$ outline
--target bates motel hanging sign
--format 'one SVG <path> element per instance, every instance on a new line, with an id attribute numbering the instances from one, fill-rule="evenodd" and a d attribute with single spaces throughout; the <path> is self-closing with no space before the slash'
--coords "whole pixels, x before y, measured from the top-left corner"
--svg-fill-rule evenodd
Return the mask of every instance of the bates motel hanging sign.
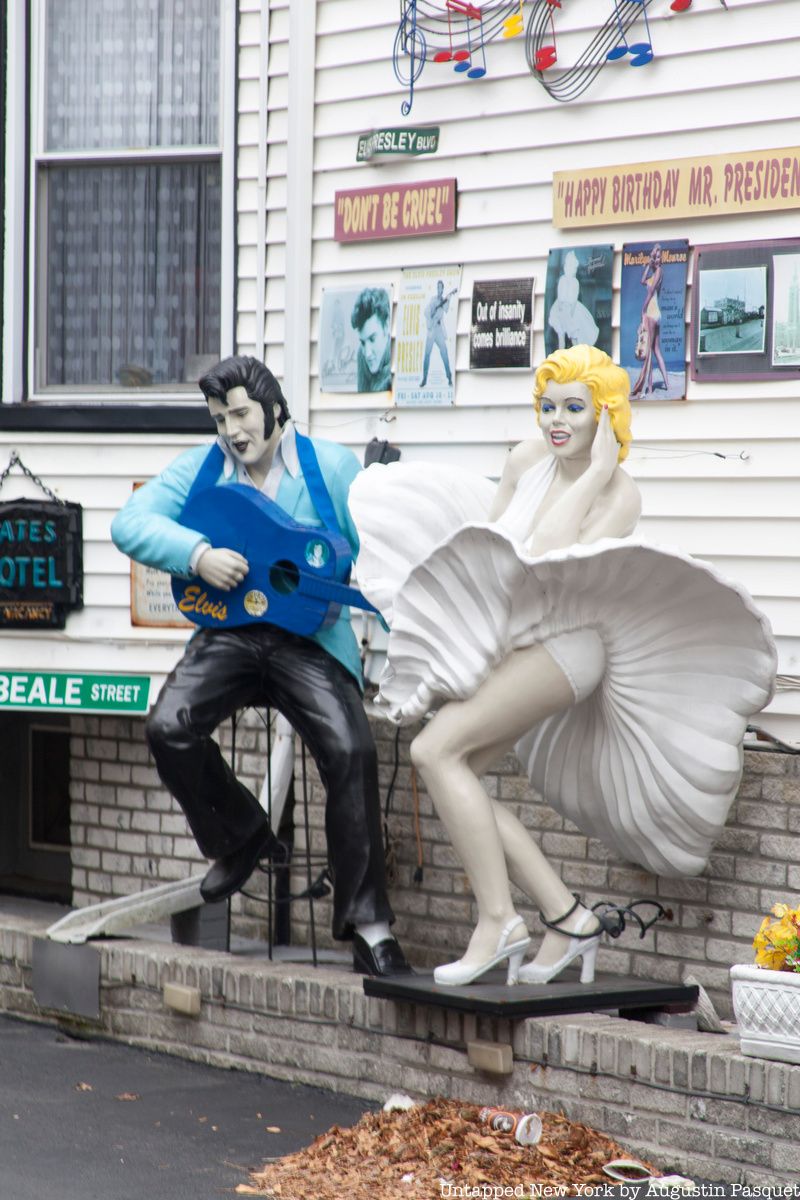
<path id="1" fill-rule="evenodd" d="M 64 628 L 68 611 L 83 608 L 82 529 L 82 510 L 79 504 L 33 499 L 19 499 L 0 503 L 0 628 Z"/>

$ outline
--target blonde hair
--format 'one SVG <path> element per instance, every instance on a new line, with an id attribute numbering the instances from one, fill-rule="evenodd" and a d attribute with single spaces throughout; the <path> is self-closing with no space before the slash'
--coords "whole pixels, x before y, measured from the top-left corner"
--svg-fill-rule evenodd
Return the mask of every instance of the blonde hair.
<path id="1" fill-rule="evenodd" d="M 559 384 L 578 382 L 587 386 L 592 396 L 596 420 L 599 420 L 603 407 L 607 405 L 615 438 L 620 445 L 618 461 L 622 462 L 627 456 L 632 436 L 631 432 L 630 381 L 627 372 L 615 364 L 607 354 L 592 346 L 580 344 L 567 349 L 555 351 L 541 363 L 535 373 L 534 402 L 537 418 L 541 409 L 541 400 L 547 384 L 551 381 Z"/>

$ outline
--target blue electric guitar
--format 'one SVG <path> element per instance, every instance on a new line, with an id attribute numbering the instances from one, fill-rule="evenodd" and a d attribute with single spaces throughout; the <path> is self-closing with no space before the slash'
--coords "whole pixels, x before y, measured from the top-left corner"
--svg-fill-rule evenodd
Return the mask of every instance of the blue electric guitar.
<path id="1" fill-rule="evenodd" d="M 202 466 L 181 514 L 180 523 L 205 535 L 213 546 L 235 550 L 247 559 L 250 569 L 243 582 L 229 592 L 217 589 L 198 578 L 172 577 L 172 591 L 178 609 L 192 622 L 208 628 L 236 627 L 259 622 L 268 622 L 305 637 L 334 624 L 344 604 L 377 611 L 358 590 L 348 585 L 353 560 L 350 544 L 342 534 L 310 440 L 296 432 L 298 455 L 311 497 L 325 525 L 321 527 L 304 526 L 253 487 L 239 484 L 215 485 L 224 462 L 220 447 L 213 447 Z"/>

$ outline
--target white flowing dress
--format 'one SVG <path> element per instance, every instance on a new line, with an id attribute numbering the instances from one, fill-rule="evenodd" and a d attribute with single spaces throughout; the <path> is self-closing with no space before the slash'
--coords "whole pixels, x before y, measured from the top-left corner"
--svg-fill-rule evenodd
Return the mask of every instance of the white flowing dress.
<path id="1" fill-rule="evenodd" d="M 522 475 L 509 508 L 496 523 L 486 519 L 496 487 L 490 481 L 461 470 L 425 464 L 373 465 L 354 480 L 348 502 L 362 542 L 357 562 L 358 584 L 392 627 L 378 699 L 393 720 L 406 724 L 450 700 L 467 699 L 510 652 L 581 629 L 594 629 L 602 642 L 606 657 L 600 682 L 584 699 L 535 725 L 515 746 L 533 786 L 555 810 L 626 859 L 664 876 L 682 876 L 700 873 L 725 822 L 742 774 L 742 739 L 748 720 L 771 700 L 777 655 L 768 621 L 743 588 L 722 578 L 711 565 L 670 548 L 651 545 L 634 538 L 606 539 L 533 556 L 525 548 L 532 519 L 553 478 L 556 461 L 549 455 Z"/>

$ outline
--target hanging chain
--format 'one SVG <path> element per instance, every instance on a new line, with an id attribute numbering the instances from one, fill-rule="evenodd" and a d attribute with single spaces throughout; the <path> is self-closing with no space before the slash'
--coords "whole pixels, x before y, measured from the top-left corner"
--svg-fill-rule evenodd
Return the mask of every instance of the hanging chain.
<path id="1" fill-rule="evenodd" d="M 26 476 L 44 492 L 47 497 L 60 505 L 65 506 L 65 501 L 60 498 L 33 472 L 23 463 L 16 450 L 12 450 L 11 456 L 7 466 L 0 474 L 0 490 L 1 490 L 7 478 L 10 474 L 14 466 L 18 466 L 24 475 Z"/>

